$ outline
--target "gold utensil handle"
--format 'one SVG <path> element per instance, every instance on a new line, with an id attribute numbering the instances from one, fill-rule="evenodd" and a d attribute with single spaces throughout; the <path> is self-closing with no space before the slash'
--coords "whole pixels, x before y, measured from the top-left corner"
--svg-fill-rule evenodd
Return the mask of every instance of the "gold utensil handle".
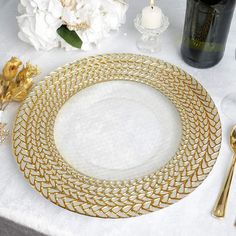
<path id="1" fill-rule="evenodd" d="M 217 217 L 224 217 L 225 215 L 225 213 L 227 202 L 228 197 L 231 184 L 233 175 L 234 174 L 234 170 L 236 159 L 236 155 L 234 155 L 233 160 L 229 169 L 227 177 L 220 194 L 213 211 L 213 215 Z"/>

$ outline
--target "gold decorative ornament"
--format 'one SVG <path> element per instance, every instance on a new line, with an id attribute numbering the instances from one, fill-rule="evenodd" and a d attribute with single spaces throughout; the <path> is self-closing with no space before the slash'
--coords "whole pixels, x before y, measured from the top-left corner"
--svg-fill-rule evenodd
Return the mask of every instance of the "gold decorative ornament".
<path id="1" fill-rule="evenodd" d="M 112 54 L 86 58 L 62 67 L 53 72 L 31 92 L 20 108 L 15 123 L 13 133 L 13 152 L 20 169 L 30 184 L 46 198 L 57 205 L 74 212 L 91 216 L 110 218 L 132 217 L 155 211 L 173 204 L 187 195 L 200 185 L 210 172 L 215 162 L 219 152 L 221 141 L 221 128 L 220 119 L 214 103 L 204 88 L 188 74 L 179 68 L 166 62 L 151 57 L 128 54 Z M 175 155 L 165 166 L 146 176 L 135 179 L 113 181 L 97 179 L 83 174 L 70 166 L 59 153 L 54 142 L 54 126 L 56 117 L 63 104 L 74 95 L 84 89 L 95 84 L 114 80 L 126 80 L 146 84 L 159 91 L 173 102 L 180 114 L 182 125 L 182 141 Z"/>
<path id="2" fill-rule="evenodd" d="M 19 68 L 22 64 L 22 63 L 18 58 L 14 57 L 12 57 L 5 65 L 3 69 L 3 77 L 2 77 L 4 80 L 9 81 L 13 80 L 16 76 Z"/>
<path id="3" fill-rule="evenodd" d="M 2 70 L 2 74 L 0 74 L 0 109 L 1 115 L 8 105 L 12 101 L 20 102 L 24 100 L 28 94 L 32 86 L 33 82 L 32 78 L 36 76 L 39 72 L 38 68 L 28 63 L 19 71 L 19 70 L 22 65 L 22 61 L 15 57 L 12 57 L 5 65 Z M 6 128 L 6 124 L 0 121 L 0 143 L 2 143 L 6 140 L 6 136 L 7 136 L 9 132 Z"/>

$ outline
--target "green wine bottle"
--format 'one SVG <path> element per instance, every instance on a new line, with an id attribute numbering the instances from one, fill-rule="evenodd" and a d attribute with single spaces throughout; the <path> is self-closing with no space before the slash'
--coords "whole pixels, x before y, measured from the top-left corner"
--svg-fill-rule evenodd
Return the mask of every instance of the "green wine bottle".
<path id="1" fill-rule="evenodd" d="M 217 64 L 222 58 L 224 54 L 225 48 L 230 27 L 235 6 L 236 0 L 187 0 L 187 5 L 184 30 L 182 42 L 181 51 L 182 57 L 185 62 L 194 67 L 201 68 L 208 68 L 213 66 Z"/>

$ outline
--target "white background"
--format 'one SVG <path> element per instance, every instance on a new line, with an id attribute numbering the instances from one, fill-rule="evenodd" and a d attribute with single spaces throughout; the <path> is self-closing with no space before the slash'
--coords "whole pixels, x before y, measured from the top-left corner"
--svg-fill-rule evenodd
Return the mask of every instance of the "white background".
<path id="1" fill-rule="evenodd" d="M 179 52 L 183 27 L 185 7 L 186 1 L 160 0 L 159 4 L 170 20 L 170 27 L 163 37 L 162 51 L 153 55 L 179 66 L 197 78 L 208 91 L 217 105 L 221 116 L 223 131 L 223 142 L 219 158 L 213 170 L 203 184 L 187 197 L 175 204 L 165 209 L 150 214 L 135 218 L 117 220 L 92 218 L 72 213 L 56 206 L 39 195 L 24 179 L 18 168 L 12 155 L 10 142 L 0 146 L 0 215 L 50 235 L 125 235 L 155 235 L 159 236 L 166 235 L 196 236 L 200 235 L 215 236 L 236 236 L 236 228 L 234 224 L 236 220 L 236 177 L 234 177 L 232 188 L 229 198 L 227 215 L 222 221 L 211 217 L 211 211 L 223 181 L 224 176 L 231 159 L 231 154 L 228 144 L 228 134 L 233 121 L 229 120 L 222 112 L 220 106 L 223 97 L 236 89 L 236 62 L 235 58 L 236 38 L 236 17 L 234 17 L 224 59 L 220 64 L 213 68 L 204 70 L 195 69 L 185 64 L 182 60 Z M 88 53 L 80 52 L 66 52 L 62 50 L 55 50 L 48 52 L 37 52 L 31 47 L 20 41 L 17 37 L 17 26 L 15 18 L 17 14 L 17 0 L 0 0 L 0 66 L 13 55 L 17 56 L 24 60 L 29 60 L 33 63 L 38 65 L 42 70 L 41 78 L 59 66 L 82 57 L 104 53 L 126 52 L 139 54 L 134 43 L 139 35 L 133 27 L 133 20 L 136 15 L 147 3 L 143 0 L 129 1 L 130 5 L 126 24 L 119 33 L 104 42 L 99 50 L 95 50 Z M 13 104 L 8 109 L 7 115 L 12 124 L 17 110 L 17 105 Z"/>

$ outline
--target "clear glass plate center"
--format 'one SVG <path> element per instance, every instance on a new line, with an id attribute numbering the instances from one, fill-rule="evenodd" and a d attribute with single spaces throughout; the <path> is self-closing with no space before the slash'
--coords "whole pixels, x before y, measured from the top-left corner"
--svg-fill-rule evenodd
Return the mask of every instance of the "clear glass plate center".
<path id="1" fill-rule="evenodd" d="M 55 140 L 57 148 L 66 161 L 72 166 L 80 172 L 86 175 L 101 179 L 112 180 L 121 180 L 140 177 L 151 173 L 157 170 L 167 163 L 174 155 L 180 145 L 181 135 L 181 123 L 179 114 L 174 105 L 164 96 L 161 93 L 150 87 L 142 84 L 125 81 L 112 81 L 92 86 L 83 90 L 71 98 L 62 108 L 58 114 L 55 125 Z"/>

